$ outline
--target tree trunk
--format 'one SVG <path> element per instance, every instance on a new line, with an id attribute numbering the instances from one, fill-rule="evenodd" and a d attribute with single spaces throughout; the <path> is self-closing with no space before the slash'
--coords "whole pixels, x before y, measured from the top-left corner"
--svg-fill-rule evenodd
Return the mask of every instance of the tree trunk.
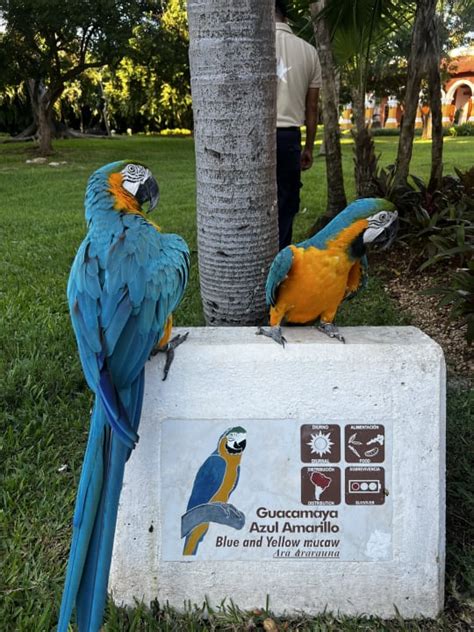
<path id="1" fill-rule="evenodd" d="M 37 130 L 37 123 L 34 121 L 26 128 L 16 135 L 11 139 L 9 140 L 16 141 L 20 141 L 28 139 L 28 140 L 33 138 Z"/>
<path id="2" fill-rule="evenodd" d="M 39 103 L 38 114 L 38 134 L 39 152 L 41 156 L 46 156 L 52 154 L 52 138 L 53 134 L 52 125 L 53 125 L 52 118 L 52 110 L 47 102 L 42 98 Z"/>
<path id="3" fill-rule="evenodd" d="M 430 190 L 435 190 L 441 186 L 443 166 L 443 137 L 442 114 L 441 93 L 440 60 L 440 48 L 439 39 L 438 18 L 434 15 L 432 29 L 433 35 L 431 43 L 431 52 L 428 71 L 428 81 L 429 99 L 432 118 L 432 157 L 430 178 L 429 185 Z"/>
<path id="4" fill-rule="evenodd" d="M 52 106 L 50 92 L 41 81 L 30 79 L 27 84 L 32 112 L 39 144 L 39 152 L 42 156 L 46 156 L 52 153 L 53 124 L 52 115 Z"/>
<path id="5" fill-rule="evenodd" d="M 109 105 L 108 98 L 104 90 L 103 85 L 101 79 L 99 82 L 102 104 L 102 115 L 104 124 L 106 131 L 107 136 L 111 136 L 111 131 L 109 113 Z M 82 113 L 81 116 L 82 119 Z"/>
<path id="6" fill-rule="evenodd" d="M 436 9 L 436 0 L 418 0 L 417 5 L 407 72 L 407 85 L 404 103 L 404 115 L 401 127 L 396 163 L 396 170 L 394 180 L 394 185 L 405 185 L 408 177 L 414 138 L 415 122 L 422 76 L 426 69 L 426 61 L 432 35 L 432 27 Z"/>
<path id="7" fill-rule="evenodd" d="M 357 88 L 353 88 L 351 92 L 353 101 L 353 112 L 356 131 L 352 130 L 352 135 L 354 139 L 355 169 L 355 173 L 356 191 L 359 198 L 366 197 L 372 197 L 377 195 L 378 188 L 375 182 L 377 167 L 377 160 L 373 138 L 368 127 L 365 123 L 365 96 L 361 90 Z"/>
<path id="8" fill-rule="evenodd" d="M 199 267 L 202 299 L 207 323 L 211 325 L 252 325 L 263 322 L 267 315 L 264 288 L 269 267 L 278 249 L 278 229 L 276 179 L 276 67 L 273 0 L 248 0 L 242 4 L 223 0 L 188 0 L 190 44 L 189 50 L 194 118 L 194 132 L 197 169 L 197 211 Z"/>
<path id="9" fill-rule="evenodd" d="M 329 29 L 325 19 L 317 19 L 317 15 L 323 10 L 326 4 L 326 0 L 319 0 L 310 4 L 317 50 L 321 61 L 322 79 L 321 95 L 322 99 L 322 109 L 324 128 L 324 153 L 326 161 L 327 195 L 327 205 L 325 216 L 332 218 L 341 210 L 346 207 L 347 203 L 344 186 L 338 117 L 338 93 L 334 60 L 331 46 Z"/>

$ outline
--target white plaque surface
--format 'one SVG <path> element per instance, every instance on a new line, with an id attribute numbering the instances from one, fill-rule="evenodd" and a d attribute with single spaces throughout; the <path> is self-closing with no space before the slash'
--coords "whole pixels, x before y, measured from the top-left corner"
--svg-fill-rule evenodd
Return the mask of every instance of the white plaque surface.
<path id="1" fill-rule="evenodd" d="M 230 484 L 223 510 L 225 519 L 228 505 L 235 507 L 244 520 L 233 521 L 231 515 L 227 524 L 216 522 L 212 513 L 213 507 L 207 512 L 211 522 L 202 519 L 206 512 L 202 511 L 199 523 L 185 533 L 201 530 L 203 534 L 191 549 L 186 550 L 186 542 L 192 537 L 183 533 L 181 528 L 194 485 L 200 486 L 201 499 L 210 500 L 226 475 L 226 451 L 222 457 L 217 451 L 218 440 L 229 428 L 228 420 L 184 420 L 166 419 L 162 424 L 161 494 L 163 511 L 161 556 L 164 561 L 181 560 L 273 560 L 289 559 L 348 560 L 370 561 L 392 559 L 392 540 L 391 459 L 391 441 L 385 428 L 390 429 L 391 424 L 332 423 L 303 423 L 293 420 L 243 420 L 234 422 L 234 426 L 245 430 L 245 446 L 239 456 L 238 474 Z M 172 447 L 179 442 L 186 467 L 175 456 Z"/>
<path id="2" fill-rule="evenodd" d="M 254 328 L 191 328 L 188 340 L 178 348 L 168 379 L 162 382 L 163 357 L 158 356 L 148 363 L 139 443 L 127 463 L 116 532 L 110 586 L 115 602 L 133 605 L 135 600 L 167 602 L 178 608 L 207 601 L 215 607 L 228 598 L 244 610 L 269 605 L 275 613 L 331 611 L 348 614 L 371 614 L 390 618 L 398 611 L 403 617 L 436 616 L 443 604 L 444 581 L 445 371 L 442 350 L 416 327 L 343 328 L 344 345 L 309 327 L 285 328 L 286 348 L 256 334 Z"/>

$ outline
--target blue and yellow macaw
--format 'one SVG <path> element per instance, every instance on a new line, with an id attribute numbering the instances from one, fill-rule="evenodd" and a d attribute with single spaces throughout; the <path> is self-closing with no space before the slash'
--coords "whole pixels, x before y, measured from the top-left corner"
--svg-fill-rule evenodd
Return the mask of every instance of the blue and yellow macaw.
<path id="1" fill-rule="evenodd" d="M 215 451 L 206 459 L 197 472 L 192 491 L 187 507 L 187 512 L 198 506 L 216 503 L 226 503 L 238 484 L 241 458 L 246 445 L 246 430 L 241 427 L 232 427 L 224 432 L 220 437 Z M 209 527 L 209 522 L 200 522 L 186 536 L 182 555 L 195 555 L 199 545 L 203 539 Z"/>
<path id="2" fill-rule="evenodd" d="M 75 606 L 79 632 L 98 632 L 103 618 L 117 514 L 125 464 L 137 441 L 144 386 L 144 365 L 155 347 L 165 348 L 170 337 L 173 311 L 179 304 L 187 283 L 189 270 L 189 250 L 180 236 L 162 234 L 144 213 L 143 206 L 148 202 L 150 211 L 160 199 L 158 186 L 149 169 L 140 164 L 120 160 L 97 170 L 89 179 L 85 201 L 88 232 L 77 253 L 71 271 L 67 290 L 70 312 L 85 378 L 95 397 L 88 441 L 79 485 L 73 522 L 73 535 L 57 632 L 66 632 Z"/>
<path id="3" fill-rule="evenodd" d="M 354 201 L 313 237 L 300 243 L 286 247 L 277 254 L 270 268 L 266 284 L 266 301 L 270 309 L 270 330 L 259 328 L 258 333 L 270 337 L 283 346 L 286 341 L 281 332 L 281 322 L 305 324 L 319 322 L 319 329 L 328 335 L 344 342 L 344 339 L 333 322 L 340 304 L 346 299 L 351 298 L 367 284 L 367 267 L 366 248 L 370 245 L 388 247 L 395 237 L 398 229 L 398 215 L 393 203 L 381 198 L 366 198 Z"/>

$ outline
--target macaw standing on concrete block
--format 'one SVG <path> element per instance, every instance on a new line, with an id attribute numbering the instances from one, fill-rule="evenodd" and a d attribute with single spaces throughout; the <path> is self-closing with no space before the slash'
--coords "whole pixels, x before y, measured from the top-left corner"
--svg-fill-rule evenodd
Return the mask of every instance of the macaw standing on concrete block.
<path id="1" fill-rule="evenodd" d="M 57 632 L 66 632 L 75 605 L 79 632 L 98 632 L 103 618 L 118 507 L 125 464 L 137 442 L 144 387 L 144 365 L 155 347 L 165 348 L 170 337 L 173 311 L 179 304 L 187 283 L 189 270 L 189 252 L 186 243 L 178 235 L 164 235 L 145 215 L 141 207 L 148 202 L 150 211 L 156 205 L 159 197 L 158 186 L 149 169 L 140 164 L 120 160 L 100 168 L 89 178 L 85 202 L 88 232 L 78 251 L 71 270 L 67 292 L 72 322 L 86 379 L 95 396 L 88 441 L 79 485 L 73 522 L 73 535 Z M 180 343 L 178 338 L 170 348 Z"/>
<path id="2" fill-rule="evenodd" d="M 266 284 L 266 300 L 270 310 L 270 331 L 260 328 L 256 333 L 266 335 L 284 346 L 286 341 L 281 332 L 281 322 L 306 324 L 320 320 L 318 329 L 344 343 L 344 339 L 333 322 L 340 304 L 345 300 L 354 296 L 367 282 L 367 265 L 366 250 L 367 246 L 376 244 L 386 248 L 393 242 L 398 229 L 398 215 L 393 203 L 381 198 L 366 198 L 354 201 L 313 237 L 298 244 L 286 247 L 277 254 L 270 268 Z"/>

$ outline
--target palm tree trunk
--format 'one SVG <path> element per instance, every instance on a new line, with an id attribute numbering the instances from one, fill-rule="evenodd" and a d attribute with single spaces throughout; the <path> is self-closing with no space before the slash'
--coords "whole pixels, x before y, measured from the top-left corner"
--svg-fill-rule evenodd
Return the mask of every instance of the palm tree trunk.
<path id="1" fill-rule="evenodd" d="M 335 64 L 331 47 L 329 28 L 325 19 L 316 17 L 326 6 L 326 0 L 318 0 L 310 5 L 317 50 L 321 61 L 322 79 L 321 95 L 322 99 L 322 110 L 324 126 L 324 153 L 326 161 L 327 193 L 327 206 L 325 216 L 332 218 L 347 205 L 347 201 L 344 186 L 338 118 L 338 92 L 336 82 Z"/>
<path id="2" fill-rule="evenodd" d="M 353 87 L 351 93 L 353 104 L 353 113 L 356 131 L 352 130 L 352 135 L 354 139 L 354 143 L 355 165 L 354 169 L 355 173 L 356 191 L 359 198 L 366 197 L 374 197 L 377 193 L 376 179 L 377 163 L 377 158 L 375 152 L 375 146 L 373 138 L 369 128 L 365 123 L 365 93 L 358 87 Z"/>
<path id="3" fill-rule="evenodd" d="M 432 27 L 436 9 L 436 0 L 418 0 L 417 5 L 407 72 L 407 85 L 404 103 L 404 115 L 400 133 L 396 164 L 396 169 L 394 181 L 394 185 L 402 185 L 406 183 L 408 177 L 414 138 L 415 122 L 422 76 L 426 69 L 426 61 L 432 35 Z"/>
<path id="4" fill-rule="evenodd" d="M 190 44 L 189 50 L 194 118 L 194 130 L 197 171 L 197 211 L 199 267 L 202 299 L 207 323 L 213 325 L 250 325 L 262 322 L 266 316 L 264 289 L 268 269 L 278 249 L 278 228 L 276 184 L 276 68 L 273 0 L 248 0 L 244 3 L 236 3 L 225 0 L 188 0 Z"/>

